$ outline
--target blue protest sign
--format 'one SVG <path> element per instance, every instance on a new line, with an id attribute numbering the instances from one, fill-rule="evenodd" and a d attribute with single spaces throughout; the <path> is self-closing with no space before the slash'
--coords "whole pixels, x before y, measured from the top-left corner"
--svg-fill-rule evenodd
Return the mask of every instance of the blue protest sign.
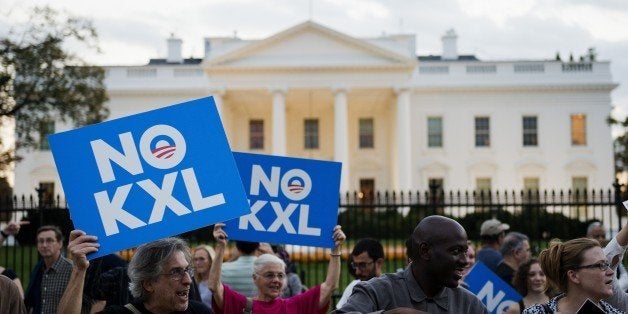
<path id="1" fill-rule="evenodd" d="M 99 252 L 89 255 L 90 259 L 169 236 L 178 234 L 249 213 L 248 202 L 213 99 L 209 97 L 51 135 L 48 139 L 70 210 L 75 227 L 98 237 L 100 248 Z"/>
<path id="2" fill-rule="evenodd" d="M 338 217 L 339 193 L 341 163 L 326 161 L 233 152 L 250 205 L 250 214 L 226 222 L 225 230 L 231 239 L 240 240 L 324 247 L 330 248 L 334 246 L 332 236 Z"/>
<path id="3" fill-rule="evenodd" d="M 469 273 L 465 279 L 465 281 L 469 286 L 469 290 L 473 293 L 480 299 L 490 312 L 495 314 L 499 313 L 501 314 L 509 305 L 517 303 L 522 297 L 513 288 L 494 273 L 485 265 L 481 262 L 477 262 Z"/>

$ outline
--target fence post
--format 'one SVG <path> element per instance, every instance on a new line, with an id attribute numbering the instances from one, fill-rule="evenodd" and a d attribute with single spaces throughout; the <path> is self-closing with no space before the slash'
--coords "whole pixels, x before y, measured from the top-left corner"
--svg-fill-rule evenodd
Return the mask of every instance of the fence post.
<path id="1" fill-rule="evenodd" d="M 615 200 L 616 212 L 618 219 L 618 227 L 617 231 L 619 232 L 622 228 L 622 220 L 623 206 L 622 202 L 623 202 L 621 189 L 622 185 L 620 184 L 619 183 L 617 178 L 616 178 L 613 184 L 615 196 Z"/>

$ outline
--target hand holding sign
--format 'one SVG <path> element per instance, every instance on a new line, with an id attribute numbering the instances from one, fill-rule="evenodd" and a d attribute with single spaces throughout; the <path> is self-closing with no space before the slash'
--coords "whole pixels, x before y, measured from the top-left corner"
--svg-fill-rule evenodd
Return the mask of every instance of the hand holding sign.
<path id="1" fill-rule="evenodd" d="M 344 242 L 345 242 L 346 238 L 346 236 L 342 230 L 340 225 L 336 225 L 334 228 L 333 235 L 334 244 L 335 246 L 331 254 L 333 256 L 340 256 L 341 254 L 341 247 Z"/>
<path id="2" fill-rule="evenodd" d="M 70 253 L 71 258 L 75 266 L 80 270 L 85 270 L 89 267 L 89 262 L 86 257 L 87 254 L 98 251 L 100 245 L 97 241 L 97 237 L 95 236 L 87 235 L 84 231 L 80 230 L 74 230 L 70 233 L 68 249 Z"/>

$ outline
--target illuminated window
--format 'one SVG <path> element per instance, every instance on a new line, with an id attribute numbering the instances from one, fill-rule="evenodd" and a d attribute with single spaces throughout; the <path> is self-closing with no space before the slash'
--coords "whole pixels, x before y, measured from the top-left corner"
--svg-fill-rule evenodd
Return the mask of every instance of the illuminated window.
<path id="1" fill-rule="evenodd" d="M 586 114 L 572 114 L 571 117 L 571 141 L 572 145 L 577 146 L 586 145 Z"/>

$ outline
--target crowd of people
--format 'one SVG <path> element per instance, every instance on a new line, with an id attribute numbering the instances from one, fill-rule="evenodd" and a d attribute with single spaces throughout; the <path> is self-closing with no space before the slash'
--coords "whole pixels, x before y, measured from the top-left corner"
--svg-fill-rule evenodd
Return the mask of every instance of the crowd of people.
<path id="1" fill-rule="evenodd" d="M 562 241 L 554 240 L 536 257 L 532 256 L 529 238 L 496 219 L 489 219 L 480 226 L 481 245 L 476 249 L 468 238 L 465 228 L 455 220 L 434 214 L 420 220 L 406 242 L 407 265 L 393 273 L 383 273 L 386 258 L 382 243 L 372 238 L 356 239 L 345 266 L 355 279 L 344 290 L 338 302 L 332 305 L 334 292 L 338 288 L 342 265 L 341 258 L 346 237 L 339 225 L 334 228 L 328 266 L 324 281 L 312 287 L 305 287 L 301 282 L 288 253 L 281 245 L 254 242 L 236 241 L 236 252 L 226 252 L 229 238 L 221 223 L 214 224 L 213 232 L 214 246 L 200 245 L 191 249 L 184 240 L 174 237 L 162 239 L 139 246 L 128 264 L 115 253 L 89 261 L 87 255 L 100 249 L 97 238 L 78 229 L 70 232 L 67 258 L 62 254 L 64 236 L 57 226 L 42 226 L 37 231 L 37 249 L 41 258 L 32 272 L 28 286 L 24 293 L 18 277 L 5 276 L 14 272 L 0 266 L 0 313 L 326 313 L 332 310 L 338 313 L 488 313 L 486 306 L 472 293 L 466 278 L 476 262 L 482 262 L 521 295 L 522 299 L 506 308 L 505 313 L 575 313 L 588 301 L 602 313 L 625 313 L 628 308 L 628 274 L 621 263 L 628 243 L 628 224 L 608 242 L 604 226 L 598 222 L 590 223 L 585 237 Z M 18 233 L 21 223 L 9 223 L 0 231 L 0 241 Z"/>

